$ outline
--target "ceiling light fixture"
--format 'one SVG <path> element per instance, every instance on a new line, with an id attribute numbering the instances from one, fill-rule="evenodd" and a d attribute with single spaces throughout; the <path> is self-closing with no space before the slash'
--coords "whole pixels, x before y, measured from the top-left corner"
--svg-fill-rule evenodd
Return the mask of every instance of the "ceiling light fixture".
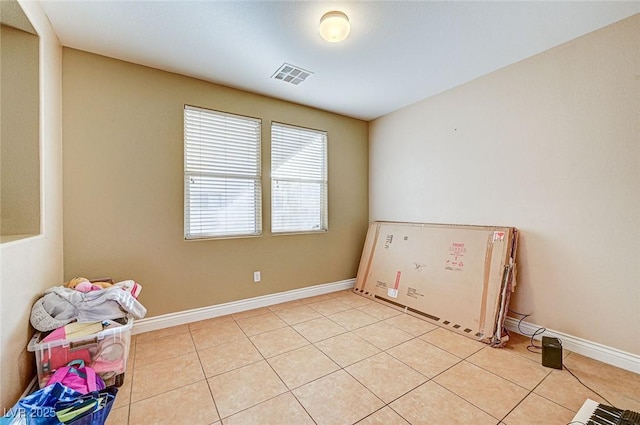
<path id="1" fill-rule="evenodd" d="M 349 20 L 346 14 L 340 11 L 330 11 L 323 15 L 320 21 L 319 31 L 322 38 L 327 41 L 334 43 L 342 41 L 347 38 L 350 32 L 350 25 Z"/>

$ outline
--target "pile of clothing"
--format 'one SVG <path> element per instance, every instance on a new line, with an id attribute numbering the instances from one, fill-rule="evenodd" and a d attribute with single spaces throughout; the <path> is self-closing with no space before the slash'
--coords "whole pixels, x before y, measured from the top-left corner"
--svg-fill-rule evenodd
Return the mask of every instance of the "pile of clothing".
<path id="1" fill-rule="evenodd" d="M 51 331 L 64 326 L 72 322 L 98 322 L 118 319 L 130 316 L 136 319 L 142 319 L 146 314 L 146 309 L 137 299 L 142 287 L 131 279 L 116 283 L 109 280 L 91 280 L 81 277 L 73 279 L 64 286 L 58 286 L 48 289 L 40 299 L 33 306 L 30 318 L 32 326 L 37 330 L 43 332 Z"/>

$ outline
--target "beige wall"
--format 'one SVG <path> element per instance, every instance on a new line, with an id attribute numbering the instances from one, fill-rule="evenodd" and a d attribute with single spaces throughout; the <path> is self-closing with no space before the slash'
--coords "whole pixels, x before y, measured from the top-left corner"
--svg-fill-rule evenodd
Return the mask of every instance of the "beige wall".
<path id="1" fill-rule="evenodd" d="M 14 238 L 18 235 L 38 234 L 40 230 L 39 115 L 39 87 L 38 83 L 39 69 L 38 59 L 39 53 L 39 36 L 2 24 L 0 38 L 0 74 L 1 78 L 0 119 L 0 240 L 5 241 L 9 235 Z"/>
<path id="2" fill-rule="evenodd" d="M 33 357 L 27 354 L 26 346 L 30 337 L 29 315 L 32 304 L 41 294 L 43 290 L 60 282 L 63 276 L 62 245 L 62 218 L 61 81 L 62 57 L 60 45 L 39 3 L 29 1 L 20 3 L 40 37 L 40 121 L 39 134 L 40 142 L 41 228 L 41 235 L 0 245 L 0 409 L 11 407 L 33 377 L 34 371 Z"/>
<path id="3" fill-rule="evenodd" d="M 640 355 L 640 48 L 640 14 L 376 120 L 370 126 L 370 219 L 518 226 L 522 232 L 519 253 L 519 282 L 511 308 L 533 314 L 528 321 L 562 332 Z"/>
<path id="4" fill-rule="evenodd" d="M 148 317 L 355 277 L 368 221 L 368 126 L 365 122 L 85 52 L 65 48 L 63 55 L 64 200 L 64 241 L 65 279 L 77 276 L 110 276 L 117 280 L 131 278 L 144 285 L 140 301 L 149 309 Z M 195 241 L 183 241 L 183 104 L 192 105 L 261 118 L 263 151 L 263 236 L 254 238 Z M 328 131 L 329 145 L 329 231 L 324 234 L 274 236 L 270 234 L 270 214 L 269 153 L 271 120 Z M 253 273 L 256 269 L 262 271 L 262 283 L 253 283 Z M 266 75 L 265 84 L 272 83 Z"/>

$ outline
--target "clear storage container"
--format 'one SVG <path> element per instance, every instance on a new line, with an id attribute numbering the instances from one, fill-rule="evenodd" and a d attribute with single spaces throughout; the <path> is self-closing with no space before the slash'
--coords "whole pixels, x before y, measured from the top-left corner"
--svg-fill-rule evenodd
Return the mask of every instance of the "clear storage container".
<path id="1" fill-rule="evenodd" d="M 129 352 L 133 319 L 129 318 L 103 322 L 103 331 L 73 339 L 61 339 L 48 342 L 42 340 L 47 336 L 40 332 L 35 333 L 28 345 L 28 351 L 35 352 L 39 387 L 42 388 L 46 386 L 51 376 L 59 367 L 63 367 L 73 360 L 83 360 L 87 366 L 92 367 L 102 378 L 107 386 L 111 385 L 122 386 Z"/>

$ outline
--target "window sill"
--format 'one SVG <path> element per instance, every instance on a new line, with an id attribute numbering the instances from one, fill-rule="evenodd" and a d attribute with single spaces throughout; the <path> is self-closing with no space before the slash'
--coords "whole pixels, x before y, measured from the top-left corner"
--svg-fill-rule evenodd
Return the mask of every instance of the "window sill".
<path id="1" fill-rule="evenodd" d="M 210 241 L 220 240 L 237 239 L 242 239 L 259 238 L 263 236 L 262 234 L 255 234 L 253 235 L 245 235 L 223 236 L 207 236 L 203 237 L 185 238 L 184 239 L 185 242 Z"/>
<path id="2" fill-rule="evenodd" d="M 328 233 L 328 230 L 316 230 L 310 231 L 312 230 L 308 231 L 301 231 L 279 232 L 272 232 L 271 235 L 274 236 L 280 236 L 299 235 L 305 235 L 320 234 L 324 234 Z"/>
<path id="3" fill-rule="evenodd" d="M 12 242 L 21 241 L 26 239 L 30 239 L 41 235 L 39 234 L 19 234 L 17 235 L 0 235 L 0 244 L 4 245 Z"/>

